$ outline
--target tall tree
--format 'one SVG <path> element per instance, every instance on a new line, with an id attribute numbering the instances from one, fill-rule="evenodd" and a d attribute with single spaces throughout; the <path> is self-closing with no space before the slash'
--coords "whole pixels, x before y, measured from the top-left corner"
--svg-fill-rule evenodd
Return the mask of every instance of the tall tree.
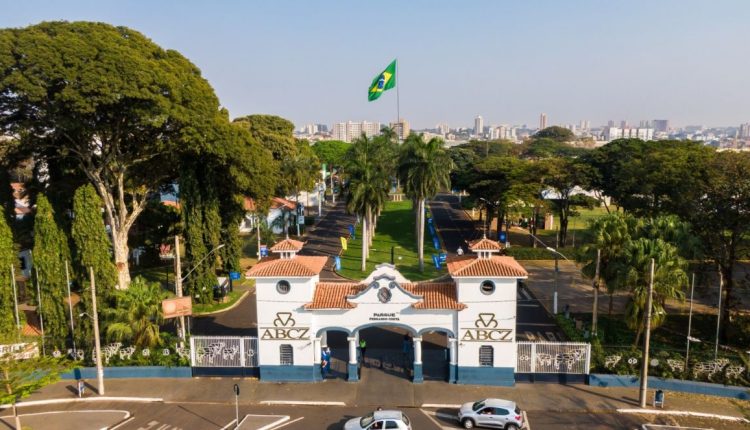
<path id="1" fill-rule="evenodd" d="M 35 270 L 38 275 L 35 280 L 40 286 L 41 297 L 36 297 L 35 288 L 31 295 L 35 297 L 36 304 L 41 305 L 41 315 L 44 321 L 46 343 L 58 348 L 63 348 L 68 332 L 68 315 L 64 305 L 67 299 L 67 290 L 65 272 L 65 261 L 70 261 L 70 254 L 67 237 L 59 227 L 52 207 L 45 195 L 41 195 L 37 197 L 34 225 L 34 236 L 33 261 Z"/>
<path id="2" fill-rule="evenodd" d="M 349 178 L 347 200 L 347 212 L 359 215 L 362 222 L 362 255 L 361 270 L 365 272 L 369 248 L 370 225 L 374 214 L 378 212 L 384 207 L 388 197 L 388 191 L 390 180 L 388 173 L 378 161 L 382 155 L 378 150 L 384 148 L 363 135 L 354 142 L 347 155 L 346 169 Z"/>
<path id="3" fill-rule="evenodd" d="M 14 298 L 10 286 L 12 285 L 11 276 L 11 266 L 16 264 L 17 258 L 12 232 L 7 222 L 6 212 L 5 208 L 0 208 L 0 287 L 0 324 L 0 338 L 9 339 L 13 338 L 18 334 L 14 317 Z"/>
<path id="4" fill-rule="evenodd" d="M 426 142 L 423 134 L 416 134 L 412 133 L 405 141 L 399 162 L 399 176 L 407 194 L 417 202 L 416 218 L 417 230 L 417 245 L 420 271 L 424 271 L 424 239 L 425 217 L 425 200 L 434 197 L 440 189 L 450 189 L 450 172 L 454 166 L 452 160 L 443 147 L 443 139 L 433 138 Z"/>
<path id="5" fill-rule="evenodd" d="M 160 344 L 160 326 L 163 322 L 163 317 L 161 309 L 161 301 L 166 297 L 165 293 L 160 287 L 158 283 L 150 283 L 139 277 L 133 281 L 130 289 L 115 292 L 116 306 L 106 310 L 104 316 L 107 321 L 106 335 L 109 340 L 122 342 L 127 341 L 139 348 L 152 348 Z"/>
<path id="6" fill-rule="evenodd" d="M 301 191 L 308 191 L 313 189 L 319 176 L 320 164 L 316 155 L 306 142 L 299 142 L 295 152 L 286 156 L 282 161 L 281 167 L 282 177 L 284 177 L 291 191 L 294 193 L 296 206 L 299 207 L 299 195 Z M 299 221 L 298 219 L 296 227 L 298 236 L 301 234 Z"/>
<path id="7" fill-rule="evenodd" d="M 74 216 L 71 228 L 71 235 L 75 244 L 74 253 L 75 266 L 77 266 L 79 275 L 79 283 L 82 287 L 80 311 L 91 313 L 91 297 L 89 283 L 89 267 L 93 268 L 97 285 L 97 292 L 100 299 L 100 304 L 107 304 L 117 285 L 117 275 L 110 251 L 110 244 L 102 217 L 102 209 L 103 205 L 101 199 L 92 185 L 88 184 L 78 188 L 75 192 L 73 204 L 73 212 Z M 90 319 L 82 319 L 77 326 L 78 330 L 77 337 L 88 340 L 91 334 L 91 324 Z"/>
<path id="8" fill-rule="evenodd" d="M 734 274 L 737 261 L 748 256 L 750 252 L 747 239 L 750 234 L 750 154 L 729 152 L 716 153 L 710 162 L 707 177 L 698 191 L 700 197 L 691 201 L 685 201 L 687 217 L 692 223 L 695 233 L 700 237 L 704 247 L 706 256 L 714 261 L 722 275 L 724 296 L 722 300 L 722 324 L 721 340 L 726 341 L 726 335 L 732 315 L 740 303 L 736 295 Z"/>
<path id="9" fill-rule="evenodd" d="M 593 199 L 581 194 L 575 193 L 577 187 L 587 189 L 591 175 L 591 168 L 586 164 L 575 159 L 559 158 L 544 159 L 544 174 L 543 183 L 555 192 L 552 196 L 547 198 L 551 203 L 554 211 L 558 217 L 559 223 L 559 241 L 564 247 L 567 237 L 568 223 L 571 216 L 576 215 L 575 207 L 592 207 L 594 203 Z"/>
<path id="10" fill-rule="evenodd" d="M 119 286 L 124 289 L 130 282 L 128 263 L 128 234 L 133 224 L 143 210 L 148 196 L 161 184 L 175 176 L 174 155 L 186 148 L 203 145 L 206 128 L 212 127 L 220 113 L 218 100 L 196 67 L 176 51 L 162 49 L 141 34 L 128 28 L 88 22 L 47 22 L 25 28 L 0 30 L 0 112 L 0 133 L 23 137 L 14 150 L 50 167 L 54 171 L 57 160 L 74 161 L 102 198 L 111 233 Z"/>

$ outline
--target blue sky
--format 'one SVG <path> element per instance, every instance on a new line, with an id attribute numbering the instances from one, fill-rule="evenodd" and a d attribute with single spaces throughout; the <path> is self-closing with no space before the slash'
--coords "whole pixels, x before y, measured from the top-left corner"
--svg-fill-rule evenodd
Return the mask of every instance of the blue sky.
<path id="1" fill-rule="evenodd" d="M 483 115 L 486 124 L 538 124 L 539 113 L 546 112 L 551 124 L 576 123 L 584 118 L 596 125 L 612 120 L 670 119 L 674 124 L 735 125 L 750 120 L 750 57 L 748 53 L 750 0 L 562 1 L 300 1 L 62 1 L 4 0 L 0 7 L 0 27 L 20 27 L 47 20 L 94 20 L 134 28 L 164 47 L 181 51 L 201 69 L 233 117 L 254 113 L 272 113 L 286 117 L 299 126 L 310 122 L 329 123 L 348 120 L 390 121 L 396 118 L 396 93 L 392 90 L 375 102 L 367 102 L 366 91 L 371 80 L 395 57 L 399 60 L 401 115 L 418 128 L 431 127 L 438 123 L 470 127 L 476 114 Z"/>

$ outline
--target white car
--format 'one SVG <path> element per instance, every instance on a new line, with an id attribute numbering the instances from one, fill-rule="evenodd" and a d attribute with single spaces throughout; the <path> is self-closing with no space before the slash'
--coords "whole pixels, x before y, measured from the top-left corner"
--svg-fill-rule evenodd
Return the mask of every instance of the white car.
<path id="1" fill-rule="evenodd" d="M 379 430 L 384 429 L 407 430 L 412 430 L 409 418 L 399 410 L 381 410 L 365 416 L 364 417 L 354 418 L 346 422 L 344 426 L 344 430 Z"/>
<path id="2" fill-rule="evenodd" d="M 508 430 L 516 430 L 525 427 L 522 411 L 517 406 L 514 402 L 506 400 L 489 398 L 483 400 L 463 404 L 459 410 L 457 417 L 458 422 L 466 429 L 477 427 L 496 428 Z"/>

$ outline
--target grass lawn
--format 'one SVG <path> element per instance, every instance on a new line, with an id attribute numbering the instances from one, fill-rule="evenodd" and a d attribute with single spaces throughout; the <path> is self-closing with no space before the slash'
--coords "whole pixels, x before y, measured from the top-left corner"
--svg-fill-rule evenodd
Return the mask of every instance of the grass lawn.
<path id="1" fill-rule="evenodd" d="M 158 266 L 148 267 L 146 268 L 138 267 L 131 269 L 131 278 L 142 277 L 149 282 L 157 282 L 161 284 L 163 288 L 172 291 L 174 290 L 174 265 L 172 260 L 169 260 Z"/>
<path id="2" fill-rule="evenodd" d="M 209 304 L 193 304 L 193 315 L 197 316 L 201 314 L 213 312 L 221 310 L 229 307 L 233 305 L 242 295 L 246 291 L 245 289 L 241 290 L 235 289 L 235 290 L 227 294 L 225 302 L 213 302 Z"/>
<path id="3" fill-rule="evenodd" d="M 431 255 L 439 252 L 434 249 L 429 231 L 425 228 L 425 257 L 424 272 L 419 271 L 416 245 L 415 216 L 412 210 L 411 202 L 388 202 L 378 221 L 376 231 L 365 272 L 360 271 L 362 242 L 361 224 L 357 227 L 355 240 L 349 240 L 347 249 L 341 256 L 342 269 L 339 273 L 343 276 L 358 280 L 364 279 L 380 263 L 391 263 L 391 247 L 395 247 L 395 263 L 398 270 L 409 280 L 416 281 L 436 278 L 447 273 L 445 268 L 439 271 L 434 268 Z"/>

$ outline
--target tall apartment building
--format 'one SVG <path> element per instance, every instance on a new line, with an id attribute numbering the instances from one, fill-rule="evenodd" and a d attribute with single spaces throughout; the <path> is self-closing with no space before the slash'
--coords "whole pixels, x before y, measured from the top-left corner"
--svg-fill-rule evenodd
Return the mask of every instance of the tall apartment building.
<path id="1" fill-rule="evenodd" d="M 539 129 L 541 130 L 547 128 L 547 117 L 546 113 L 541 113 L 540 118 L 539 125 Z"/>
<path id="2" fill-rule="evenodd" d="M 483 118 L 482 117 L 478 115 L 474 120 L 474 135 L 478 137 L 483 136 L 484 132 Z"/>
<path id="3" fill-rule="evenodd" d="M 603 130 L 603 136 L 604 140 L 609 141 L 622 138 L 637 138 L 646 141 L 653 140 L 654 130 L 653 128 L 632 128 L 610 127 L 605 127 Z"/>
<path id="4" fill-rule="evenodd" d="M 668 132 L 669 130 L 669 120 L 654 120 L 652 121 L 652 125 L 653 127 L 655 132 Z"/>
<path id="5" fill-rule="evenodd" d="M 389 123 L 390 127 L 396 132 L 396 134 L 401 141 L 407 138 L 410 133 L 410 129 L 409 122 L 402 118 L 401 118 L 398 123 Z"/>
<path id="6" fill-rule="evenodd" d="M 334 124 L 333 127 L 332 138 L 335 140 L 340 140 L 346 142 L 351 142 L 362 135 L 363 132 L 367 137 L 371 137 L 380 134 L 380 123 L 376 122 L 370 122 L 366 121 L 358 122 L 347 121 Z"/>
<path id="7" fill-rule="evenodd" d="M 450 131 L 448 124 L 444 123 L 440 123 L 442 124 L 437 124 L 436 128 L 439 134 L 443 135 L 443 136 L 447 135 Z"/>
<path id="8" fill-rule="evenodd" d="M 516 132 L 516 128 L 506 125 L 501 125 L 491 129 L 491 139 L 503 139 L 507 140 L 516 141 L 517 139 Z"/>

